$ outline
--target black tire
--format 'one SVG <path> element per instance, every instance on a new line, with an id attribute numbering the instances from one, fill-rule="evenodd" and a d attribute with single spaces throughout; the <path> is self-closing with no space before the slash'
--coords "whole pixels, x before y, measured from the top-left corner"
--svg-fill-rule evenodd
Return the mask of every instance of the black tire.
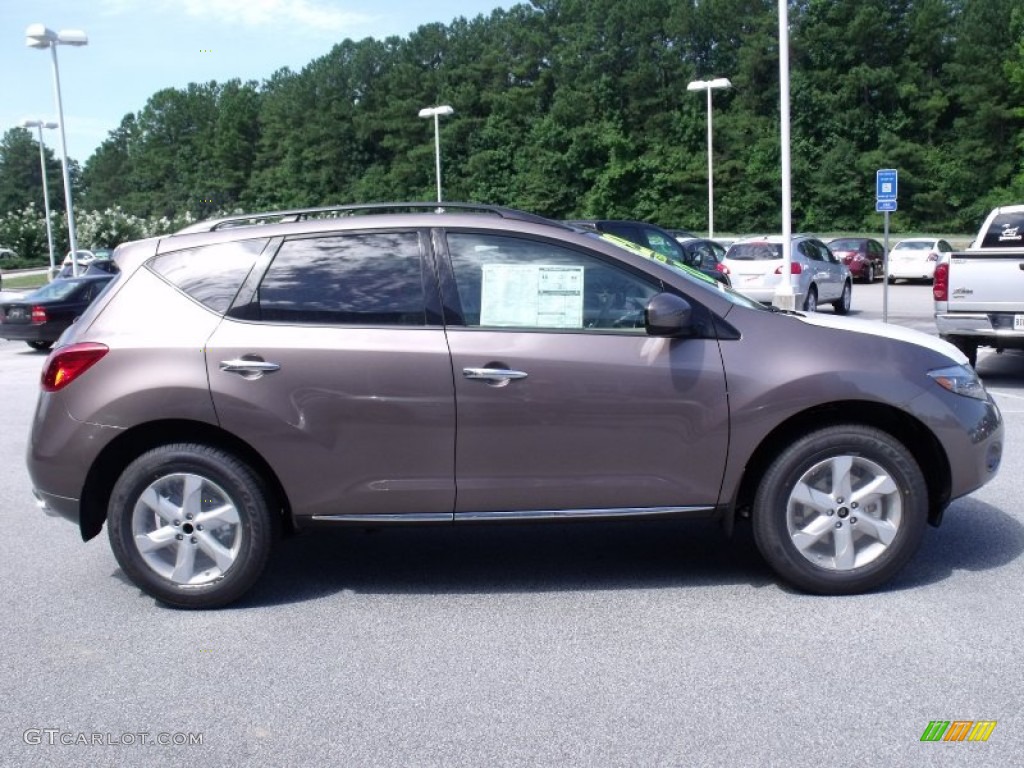
<path id="1" fill-rule="evenodd" d="M 803 311 L 810 312 L 817 312 L 817 288 L 812 284 L 809 288 L 803 304 Z"/>
<path id="2" fill-rule="evenodd" d="M 781 578 L 805 592 L 830 595 L 853 594 L 871 590 L 887 581 L 908 562 L 918 548 L 927 523 L 928 499 L 923 473 L 908 450 L 887 432 L 859 425 L 840 425 L 817 430 L 795 441 L 776 458 L 762 478 L 756 494 L 753 512 L 753 534 L 763 557 Z M 830 486 L 834 471 L 845 469 L 841 480 L 849 483 L 850 498 L 844 498 L 845 490 Z M 880 492 L 871 496 L 866 490 L 868 483 L 877 483 Z"/>
<path id="3" fill-rule="evenodd" d="M 37 351 L 46 351 L 52 348 L 54 342 L 50 341 L 27 341 L 26 344 L 33 349 Z"/>
<path id="4" fill-rule="evenodd" d="M 850 281 L 846 281 L 840 299 L 832 303 L 836 315 L 847 315 L 850 311 L 852 300 L 852 287 Z"/>
<path id="5" fill-rule="evenodd" d="M 866 283 L 871 284 L 875 281 L 875 268 L 873 263 L 869 262 L 868 265 L 865 280 Z"/>
<path id="6" fill-rule="evenodd" d="M 218 448 L 195 444 L 170 444 L 148 451 L 126 467 L 113 488 L 108 508 L 108 534 L 114 554 L 123 571 L 141 590 L 164 603 L 180 608 L 215 608 L 238 599 L 259 579 L 273 547 L 277 522 L 266 487 L 250 467 L 231 454 Z"/>

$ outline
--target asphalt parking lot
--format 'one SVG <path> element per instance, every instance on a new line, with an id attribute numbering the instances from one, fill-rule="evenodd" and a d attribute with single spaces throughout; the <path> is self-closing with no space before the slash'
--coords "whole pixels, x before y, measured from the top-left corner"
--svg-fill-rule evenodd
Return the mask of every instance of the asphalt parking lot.
<path id="1" fill-rule="evenodd" d="M 4 765 L 87 765 L 620 766 L 1018 766 L 1024 753 L 1022 563 L 1024 548 L 1024 354 L 980 352 L 978 369 L 1005 414 L 1007 439 L 1004 463 L 995 481 L 951 505 L 940 528 L 929 530 L 915 560 L 886 589 L 845 599 L 805 596 L 777 584 L 744 528 L 730 541 L 713 525 L 687 523 L 580 525 L 340 532 L 289 540 L 279 548 L 264 578 L 243 602 L 226 610 L 198 613 L 164 609 L 125 581 L 103 536 L 83 545 L 73 525 L 41 515 L 32 500 L 23 458 L 43 355 L 18 342 L 0 341 L 0 509 L 6 532 L 0 574 L 9 602 L 1 625 Z M 889 321 L 933 332 L 929 286 L 897 284 L 888 288 Z M 986 742 L 921 742 L 923 732 L 932 721 L 997 721 Z M 854 286 L 853 316 L 880 319 L 884 286 Z"/>

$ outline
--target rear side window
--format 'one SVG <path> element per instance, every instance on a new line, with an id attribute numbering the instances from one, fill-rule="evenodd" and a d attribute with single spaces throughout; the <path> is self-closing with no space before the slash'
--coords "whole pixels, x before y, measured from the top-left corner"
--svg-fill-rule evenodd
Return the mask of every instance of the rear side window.
<path id="1" fill-rule="evenodd" d="M 1002 213 L 996 216 L 991 225 L 985 233 L 981 248 L 1017 248 L 1024 247 L 1024 212 Z"/>
<path id="2" fill-rule="evenodd" d="M 275 322 L 338 325 L 385 325 L 426 326 L 425 272 L 418 234 L 414 232 L 387 233 L 364 233 L 286 240 L 275 257 L 261 283 L 257 293 L 257 319 Z"/>
<path id="3" fill-rule="evenodd" d="M 149 261 L 149 268 L 204 305 L 221 314 L 226 312 L 257 258 L 269 241 L 265 238 L 220 243 L 162 254 Z"/>

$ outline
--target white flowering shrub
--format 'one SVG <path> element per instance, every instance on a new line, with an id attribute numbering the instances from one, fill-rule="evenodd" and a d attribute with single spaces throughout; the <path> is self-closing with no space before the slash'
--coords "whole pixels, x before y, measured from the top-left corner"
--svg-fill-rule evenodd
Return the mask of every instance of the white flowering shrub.
<path id="1" fill-rule="evenodd" d="M 121 243 L 142 238 L 147 236 L 149 227 L 146 220 L 124 212 L 119 206 L 100 211 L 88 211 L 76 215 L 77 240 L 80 248 L 106 247 L 113 248 Z"/>
<path id="2" fill-rule="evenodd" d="M 76 211 L 75 218 L 77 244 L 80 249 L 113 248 L 125 242 L 174 232 L 197 221 L 196 217 L 189 211 L 171 217 L 143 218 L 130 214 L 117 206 L 101 211 Z M 0 247 L 10 248 L 18 254 L 17 264 L 5 264 L 5 266 L 39 266 L 49 263 L 45 216 L 30 203 L 23 209 L 0 217 Z M 62 213 L 53 211 L 51 217 L 56 262 L 60 263 L 70 249 L 66 219 Z"/>
<path id="3" fill-rule="evenodd" d="M 0 246 L 14 250 L 19 256 L 18 263 L 36 261 L 41 256 L 48 260 L 48 254 L 45 219 L 41 211 L 37 211 L 31 202 L 20 211 L 13 211 L 0 218 Z"/>

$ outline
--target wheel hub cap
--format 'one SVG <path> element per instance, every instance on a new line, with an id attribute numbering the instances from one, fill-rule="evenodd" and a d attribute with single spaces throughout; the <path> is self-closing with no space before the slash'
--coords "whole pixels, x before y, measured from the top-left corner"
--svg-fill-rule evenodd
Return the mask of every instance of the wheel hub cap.
<path id="1" fill-rule="evenodd" d="M 880 465 L 861 456 L 843 455 L 821 461 L 809 468 L 796 483 L 787 502 L 786 522 L 791 540 L 803 557 L 818 566 L 829 570 L 844 571 L 863 566 L 875 560 L 887 550 L 899 530 L 903 509 L 902 494 L 892 477 Z"/>
<path id="2" fill-rule="evenodd" d="M 174 473 L 159 478 L 144 489 L 135 505 L 132 516 L 133 542 L 145 564 L 157 574 L 179 585 L 199 586 L 221 578 L 234 564 L 242 545 L 243 531 L 237 507 L 221 487 L 207 478 L 192 473 Z"/>

